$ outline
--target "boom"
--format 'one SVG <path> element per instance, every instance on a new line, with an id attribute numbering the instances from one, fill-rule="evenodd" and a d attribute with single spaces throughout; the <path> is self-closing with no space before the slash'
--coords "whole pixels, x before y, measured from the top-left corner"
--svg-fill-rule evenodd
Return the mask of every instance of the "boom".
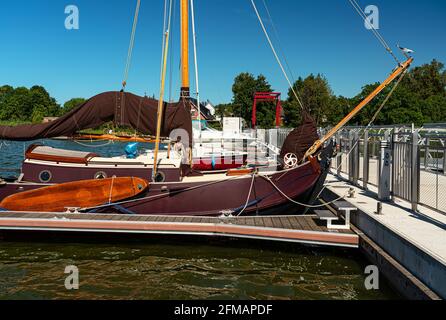
<path id="1" fill-rule="evenodd" d="M 367 97 L 356 107 L 342 120 L 321 139 L 315 142 L 313 146 L 305 153 L 304 159 L 315 154 L 324 143 L 330 139 L 341 129 L 355 116 L 366 106 L 380 93 L 399 76 L 405 71 L 409 68 L 413 61 L 413 58 L 409 57 L 407 61 L 398 66 L 398 68 L 382 83 Z"/>

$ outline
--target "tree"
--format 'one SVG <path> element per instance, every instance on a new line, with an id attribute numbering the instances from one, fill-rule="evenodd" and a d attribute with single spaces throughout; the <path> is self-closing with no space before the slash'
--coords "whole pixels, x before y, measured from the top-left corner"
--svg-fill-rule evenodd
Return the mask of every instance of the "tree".
<path id="1" fill-rule="evenodd" d="M 446 96 L 446 77 L 443 63 L 441 63 L 434 59 L 430 64 L 425 64 L 421 66 L 415 68 L 411 70 L 405 79 L 402 85 L 411 91 L 417 93 L 420 98 L 424 100 L 432 96 L 437 95 L 441 95 Z"/>
<path id="2" fill-rule="evenodd" d="M 216 114 L 217 116 L 221 118 L 226 117 L 230 117 L 234 116 L 233 106 L 230 102 L 229 104 L 220 104 L 215 106 Z"/>
<path id="3" fill-rule="evenodd" d="M 47 91 L 43 87 L 39 86 L 34 86 L 29 90 L 29 94 L 31 103 L 31 122 L 41 122 L 44 117 L 49 117 L 58 116 L 60 108 L 55 99 L 51 97 Z"/>
<path id="4" fill-rule="evenodd" d="M 35 86 L 30 89 L 23 87 L 13 88 L 9 86 L 4 86 L 0 88 L 0 120 L 4 121 L 23 122 L 41 122 L 44 116 L 57 116 L 59 112 L 60 107 L 54 98 L 50 97 L 49 93 L 42 86 Z"/>
<path id="5" fill-rule="evenodd" d="M 87 101 L 86 99 L 82 98 L 74 98 L 68 101 L 64 103 L 62 110 L 61 108 L 60 114 L 63 115 L 71 111 Z"/>
<path id="6" fill-rule="evenodd" d="M 423 123 L 437 123 L 446 121 L 446 100 L 444 96 L 439 95 L 435 95 L 426 99 L 423 103 L 424 116 Z"/>
<path id="7" fill-rule="evenodd" d="M 256 92 L 272 92 L 271 86 L 264 75 L 259 75 L 256 79 L 252 74 L 246 73 L 241 73 L 236 77 L 232 88 L 233 94 L 233 102 L 232 104 L 234 116 L 242 117 L 247 123 L 252 123 L 252 109 L 254 101 L 254 96 Z M 257 107 L 258 112 L 257 121 L 258 126 L 267 128 L 274 125 L 275 111 L 272 103 L 259 103 Z"/>
<path id="8" fill-rule="evenodd" d="M 352 110 L 352 106 L 351 99 L 347 98 L 343 96 L 333 96 L 328 109 L 327 110 L 325 116 L 327 121 L 327 125 L 334 125 L 338 123 Z"/>
<path id="9" fill-rule="evenodd" d="M 302 103 L 304 108 L 313 116 L 318 125 L 328 125 L 328 119 L 327 115 L 329 110 L 333 108 L 334 96 L 326 78 L 319 74 L 315 76 L 312 74 L 305 79 L 299 78 L 293 86 L 294 90 L 297 94 Z M 288 98 L 285 107 L 285 122 L 288 126 L 295 127 L 300 124 L 300 114 L 302 108 L 298 102 L 292 89 L 290 89 L 288 93 Z"/>

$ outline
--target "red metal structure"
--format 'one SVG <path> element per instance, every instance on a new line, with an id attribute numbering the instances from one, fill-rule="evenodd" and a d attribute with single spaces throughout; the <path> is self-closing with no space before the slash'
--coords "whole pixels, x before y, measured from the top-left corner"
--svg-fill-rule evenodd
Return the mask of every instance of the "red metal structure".
<path id="1" fill-rule="evenodd" d="M 257 122 L 257 116 L 256 118 L 257 110 L 257 104 L 260 102 L 275 102 L 276 106 L 276 127 L 280 127 L 282 123 L 282 119 L 281 116 L 282 112 L 281 97 L 281 93 L 273 92 L 256 92 L 254 98 L 253 110 L 252 117 L 252 124 L 253 128 L 256 128 Z"/>

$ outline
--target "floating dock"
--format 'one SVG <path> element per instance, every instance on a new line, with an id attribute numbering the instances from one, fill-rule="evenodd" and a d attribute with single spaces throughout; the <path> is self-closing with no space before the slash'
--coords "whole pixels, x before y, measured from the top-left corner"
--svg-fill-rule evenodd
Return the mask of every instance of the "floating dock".
<path id="1" fill-rule="evenodd" d="M 160 216 L 129 215 L 113 214 L 71 214 L 12 212 L 0 212 L 0 232 L 11 231 L 69 232 L 108 233 L 118 233 L 122 234 L 129 233 L 160 235 L 174 235 L 195 236 L 240 238 L 289 242 L 320 246 L 332 246 L 348 248 L 359 248 L 359 236 L 350 229 L 329 229 L 324 221 L 319 219 L 316 215 L 294 216 L 227 217 L 194 217 Z"/>

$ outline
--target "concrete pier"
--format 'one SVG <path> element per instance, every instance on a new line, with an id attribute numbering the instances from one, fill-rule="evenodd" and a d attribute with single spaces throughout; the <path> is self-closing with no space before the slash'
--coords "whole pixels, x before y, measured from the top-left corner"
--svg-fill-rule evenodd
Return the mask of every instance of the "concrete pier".
<path id="1" fill-rule="evenodd" d="M 355 197 L 345 199 L 358 208 L 358 212 L 352 215 L 351 221 L 362 238 L 360 242 L 360 248 L 372 262 L 377 264 L 384 276 L 403 294 L 408 298 L 423 299 L 431 299 L 446 298 L 446 215 L 419 205 L 419 212 L 411 211 L 411 203 L 396 199 L 390 202 L 382 203 L 382 214 L 377 214 L 378 201 L 377 192 L 372 186 L 366 191 L 350 184 L 339 177 L 329 175 L 326 188 L 322 196 L 326 202 L 344 195 L 352 188 Z"/>

